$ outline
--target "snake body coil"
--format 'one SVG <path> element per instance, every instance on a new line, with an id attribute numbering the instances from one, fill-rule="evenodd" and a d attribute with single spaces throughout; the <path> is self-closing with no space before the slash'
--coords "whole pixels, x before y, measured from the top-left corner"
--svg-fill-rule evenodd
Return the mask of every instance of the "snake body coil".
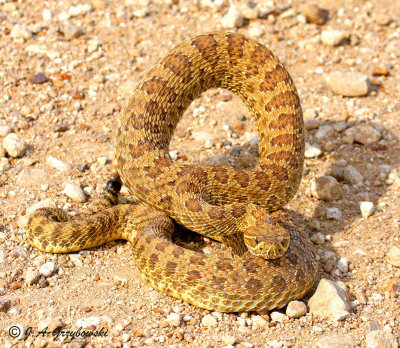
<path id="1" fill-rule="evenodd" d="M 147 73 L 136 89 L 126 108 L 117 132 L 116 149 L 117 170 L 122 182 L 139 205 L 115 205 L 118 189 L 111 185 L 106 190 L 106 197 L 99 201 L 97 211 L 86 217 L 77 217 L 71 220 L 60 211 L 49 209 L 39 209 L 30 217 L 27 235 L 29 242 L 41 250 L 49 252 L 70 252 L 100 245 L 107 241 L 122 238 L 132 242 L 134 258 L 140 275 L 155 288 L 200 307 L 212 310 L 231 312 L 280 308 L 291 300 L 301 298 L 313 285 L 318 267 L 312 244 L 281 208 L 294 196 L 301 180 L 304 156 L 304 133 L 301 106 L 296 89 L 287 71 L 271 51 L 256 41 L 236 33 L 211 33 L 195 37 L 176 46 Z M 179 121 L 189 104 L 203 92 L 212 87 L 223 87 L 237 94 L 248 108 L 256 124 L 259 135 L 259 161 L 254 169 L 245 171 L 223 167 L 173 164 L 168 151 L 170 140 Z M 237 256 L 229 258 L 203 254 L 177 246 L 171 240 L 174 226 L 171 218 L 190 229 L 231 246 Z"/>

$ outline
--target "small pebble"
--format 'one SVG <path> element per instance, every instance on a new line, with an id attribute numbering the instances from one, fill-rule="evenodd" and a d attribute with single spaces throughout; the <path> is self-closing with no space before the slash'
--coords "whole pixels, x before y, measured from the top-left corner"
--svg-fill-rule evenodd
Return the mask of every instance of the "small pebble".
<path id="1" fill-rule="evenodd" d="M 363 184 L 363 175 L 354 167 L 350 165 L 348 165 L 348 166 L 344 168 L 343 173 L 344 179 L 353 185 L 358 186 Z"/>
<path id="2" fill-rule="evenodd" d="M 308 158 L 313 158 L 317 157 L 321 154 L 321 150 L 318 146 L 312 145 L 306 142 L 305 147 L 305 157 Z"/>
<path id="3" fill-rule="evenodd" d="M 40 276 L 40 273 L 36 270 L 32 268 L 28 268 L 28 269 L 25 276 L 25 281 L 27 285 L 32 285 L 38 281 Z"/>
<path id="4" fill-rule="evenodd" d="M 49 79 L 46 75 L 42 73 L 37 73 L 39 74 L 35 74 L 31 79 L 30 77 L 30 82 L 32 82 L 34 84 L 42 84 L 49 81 Z"/>
<path id="5" fill-rule="evenodd" d="M 17 158 L 17 157 L 21 157 L 26 154 L 25 153 L 27 149 L 27 145 L 25 141 L 15 133 L 10 133 L 4 138 L 3 143 L 3 147 L 9 155 L 9 156 Z"/>
<path id="6" fill-rule="evenodd" d="M 375 22 L 379 25 L 382 26 L 386 26 L 390 24 L 392 20 L 391 16 L 385 13 L 378 13 L 374 18 Z"/>
<path id="7" fill-rule="evenodd" d="M 388 259 L 389 263 L 393 265 L 393 266 L 400 267 L 400 246 L 392 246 L 389 251 L 388 255 Z"/>
<path id="8" fill-rule="evenodd" d="M 350 35 L 349 33 L 344 31 L 338 30 L 324 30 L 321 34 L 321 41 L 326 45 L 333 46 L 337 46 L 340 44 L 345 40 L 349 39 Z"/>
<path id="9" fill-rule="evenodd" d="M 338 268 L 340 272 L 345 273 L 347 273 L 349 269 L 349 266 L 347 258 L 343 257 L 341 258 L 340 258 L 337 264 L 337 268 Z"/>
<path id="10" fill-rule="evenodd" d="M 5 137 L 9 134 L 13 132 L 12 131 L 11 127 L 4 125 L 0 125 L 0 137 Z"/>
<path id="11" fill-rule="evenodd" d="M 361 214 L 363 218 L 367 218 L 372 215 L 372 214 L 374 210 L 374 206 L 373 202 L 365 201 L 364 202 L 360 202 L 360 208 Z"/>
<path id="12" fill-rule="evenodd" d="M 221 23 L 223 28 L 228 29 L 241 28 L 244 24 L 244 18 L 243 16 L 237 9 L 234 5 L 231 5 L 227 13 L 222 18 Z"/>
<path id="13" fill-rule="evenodd" d="M 201 321 L 201 324 L 206 327 L 213 327 L 217 325 L 217 321 L 215 317 L 209 314 L 203 317 Z"/>
<path id="14" fill-rule="evenodd" d="M 264 318 L 259 315 L 256 315 L 252 317 L 252 325 L 255 329 L 260 328 L 264 328 L 268 327 L 268 321 L 264 319 Z"/>
<path id="15" fill-rule="evenodd" d="M 333 71 L 326 76 L 325 80 L 328 86 L 337 94 L 344 96 L 353 97 L 357 97 L 364 96 L 368 93 L 370 85 L 370 81 L 368 75 L 361 73 L 357 72 L 353 72 Z"/>
<path id="16" fill-rule="evenodd" d="M 342 194 L 340 185 L 334 177 L 330 176 L 321 176 L 312 181 L 311 192 L 313 195 L 315 197 L 322 200 L 336 200 L 341 198 Z"/>
<path id="17" fill-rule="evenodd" d="M 179 314 L 175 313 L 172 313 L 167 316 L 166 320 L 171 326 L 175 326 L 176 327 L 180 326 L 181 320 L 181 316 Z"/>
<path id="18" fill-rule="evenodd" d="M 302 12 L 305 17 L 307 21 L 307 22 L 316 24 L 321 25 L 325 24 L 326 21 L 328 16 L 327 15 L 327 11 L 320 8 L 319 8 L 317 4 L 311 3 L 306 3 L 302 8 Z"/>
<path id="19" fill-rule="evenodd" d="M 67 183 L 69 184 L 66 184 L 65 189 L 61 192 L 63 193 L 73 200 L 75 202 L 82 203 L 86 202 L 87 197 L 83 191 L 80 186 L 75 185 L 71 184 Z"/>
<path id="20" fill-rule="evenodd" d="M 327 219 L 338 220 L 340 220 L 342 218 L 342 214 L 339 208 L 335 207 L 329 207 L 327 208 L 326 217 Z"/>
<path id="21" fill-rule="evenodd" d="M 221 338 L 222 342 L 226 345 L 228 346 L 232 346 L 236 344 L 237 342 L 237 341 L 236 337 L 235 337 L 231 335 L 223 335 Z"/>
<path id="22" fill-rule="evenodd" d="M 39 270 L 39 273 L 44 276 L 47 277 L 48 277 L 52 276 L 56 269 L 56 266 L 54 262 L 47 262 L 41 266 Z"/>
<path id="23" fill-rule="evenodd" d="M 65 39 L 69 41 L 75 39 L 73 38 L 77 38 L 83 34 L 83 32 L 82 28 L 76 25 L 72 24 L 68 24 L 65 28 L 64 31 L 64 35 Z"/>
<path id="24" fill-rule="evenodd" d="M 287 316 L 284 314 L 280 312 L 275 311 L 270 314 L 271 321 L 282 322 L 280 323 L 287 321 Z"/>
<path id="25" fill-rule="evenodd" d="M 18 25 L 14 25 L 14 26 L 10 33 L 10 37 L 12 37 L 16 41 L 21 43 L 28 40 L 29 39 L 33 36 L 32 32 L 25 26 L 21 26 L 17 24 Z"/>
<path id="26" fill-rule="evenodd" d="M 306 315 L 307 311 L 307 307 L 304 302 L 300 301 L 290 301 L 288 305 L 286 311 L 286 315 L 290 318 L 298 318 L 303 316 Z"/>
<path id="27" fill-rule="evenodd" d="M 72 170 L 72 165 L 57 158 L 53 156 L 48 156 L 46 159 L 47 166 L 48 165 L 62 172 L 64 172 Z"/>
<path id="28" fill-rule="evenodd" d="M 325 243 L 325 236 L 320 232 L 313 234 L 310 238 L 313 243 L 316 244 L 321 245 Z"/>

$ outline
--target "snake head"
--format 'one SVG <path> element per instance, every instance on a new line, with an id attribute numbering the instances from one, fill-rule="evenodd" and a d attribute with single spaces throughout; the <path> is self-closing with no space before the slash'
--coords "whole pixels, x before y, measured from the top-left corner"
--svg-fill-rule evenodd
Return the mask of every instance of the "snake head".
<path id="1" fill-rule="evenodd" d="M 245 244 L 251 253 L 257 256 L 259 256 L 265 259 L 276 259 L 282 257 L 288 249 L 290 242 L 290 235 L 288 231 L 278 223 L 276 221 L 272 222 L 269 218 L 258 220 L 256 225 L 248 226 L 243 235 Z"/>

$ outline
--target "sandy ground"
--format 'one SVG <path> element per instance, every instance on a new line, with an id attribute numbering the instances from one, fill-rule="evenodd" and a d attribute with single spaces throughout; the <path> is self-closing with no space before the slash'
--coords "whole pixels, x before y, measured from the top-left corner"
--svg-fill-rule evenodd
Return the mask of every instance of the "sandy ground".
<path id="1" fill-rule="evenodd" d="M 308 314 L 298 319 L 287 319 L 282 324 L 261 313 L 267 324 L 257 328 L 254 323 L 257 313 L 228 314 L 212 313 L 217 326 L 206 327 L 201 319 L 209 313 L 153 290 L 139 279 L 133 262 L 129 243 L 119 240 L 91 250 L 69 255 L 44 254 L 30 247 L 24 240 L 24 217 L 29 207 L 48 198 L 72 214 L 84 211 L 92 199 L 102 188 L 112 170 L 114 136 L 120 115 L 134 87 L 153 63 L 181 40 L 206 31 L 223 30 L 223 17 L 230 7 L 227 1 L 140 1 L 110 2 L 98 0 L 83 6 L 70 1 L 58 2 L 40 1 L 0 2 L 0 82 L 0 126 L 7 126 L 27 143 L 25 155 L 17 158 L 4 154 L 0 176 L 0 345 L 5 347 L 30 345 L 44 347 L 69 346 L 152 347 L 220 347 L 234 344 L 239 347 L 312 347 L 326 336 L 344 347 L 340 334 L 352 339 L 356 345 L 365 346 L 367 333 L 381 328 L 399 338 L 400 299 L 400 268 L 391 263 L 388 255 L 390 248 L 400 246 L 399 162 L 400 158 L 400 72 L 400 3 L 396 1 L 318 1 L 319 6 L 329 11 L 329 20 L 323 26 L 306 22 L 302 10 L 305 1 L 289 1 L 286 6 L 269 1 L 257 4 L 266 10 L 259 17 L 247 19 L 239 28 L 230 29 L 253 37 L 268 46 L 284 63 L 290 72 L 300 94 L 307 124 L 307 142 L 321 149 L 321 155 L 306 159 L 304 178 L 298 193 L 288 207 L 298 223 L 306 227 L 310 235 L 321 233 L 323 237 L 317 248 L 322 266 L 318 277 L 341 282 L 354 305 L 350 316 L 340 322 Z M 213 90 L 205 93 L 189 107 L 171 143 L 171 152 L 183 163 L 205 162 L 247 168 L 255 163 L 254 137 L 256 133 L 248 112 L 240 100 L 223 90 Z M 333 93 L 323 80 L 333 70 L 360 72 L 369 76 L 371 83 L 367 96 L 350 98 Z M 311 194 L 313 179 L 336 172 L 342 192 L 340 200 L 321 201 Z M 70 340 L 37 333 L 48 325 L 49 330 L 62 325 L 67 330 L 102 330 L 101 337 Z M 380 139 L 367 144 L 352 141 L 346 134 L 347 129 L 359 125 L 373 127 Z M 90 194 L 87 204 L 75 202 L 62 193 L 67 182 L 78 185 Z M 321 31 L 336 29 L 349 33 L 348 39 L 335 47 L 321 42 Z M 53 262 L 57 269 L 50 276 L 41 278 L 29 285 L 27 272 L 36 274 L 46 262 Z M 343 168 L 354 167 L 363 177 L 358 186 L 342 178 L 337 167 Z M 11 338 L 8 328 L 18 324 L 31 331 L 27 340 Z M 363 201 L 372 202 L 375 210 L 371 216 L 362 218 L 359 205 Z M 49 163 L 49 155 L 72 165 L 63 172 Z M 48 175 L 20 177 L 25 168 L 42 170 Z M 336 262 L 343 257 L 348 260 L 348 272 L 338 272 Z M 254 7 L 242 1 L 239 11 L 250 17 L 243 8 Z M 171 312 L 180 316 L 176 327 L 171 321 Z M 323 262 L 327 251 L 331 252 L 333 263 Z M 40 83 L 39 73 L 44 74 L 48 81 Z"/>

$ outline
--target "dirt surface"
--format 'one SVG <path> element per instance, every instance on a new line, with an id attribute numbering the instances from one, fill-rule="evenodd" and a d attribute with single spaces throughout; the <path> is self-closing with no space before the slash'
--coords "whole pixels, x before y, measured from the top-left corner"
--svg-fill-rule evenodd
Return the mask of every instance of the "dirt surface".
<path id="1" fill-rule="evenodd" d="M 10 130 L 26 142 L 26 152 L 15 158 L 0 149 L 0 214 L 0 346 L 102 346 L 219 347 L 233 345 L 240 347 L 312 347 L 326 337 L 343 346 L 344 337 L 353 340 L 354 345 L 365 346 L 367 333 L 377 329 L 400 338 L 400 269 L 388 251 L 400 246 L 400 185 L 399 173 L 400 149 L 400 1 L 318 1 L 319 6 L 329 13 L 328 21 L 322 25 L 307 23 L 303 10 L 304 1 L 274 2 L 241 2 L 237 7 L 246 19 L 235 28 L 225 29 L 222 24 L 231 5 L 226 1 L 190 0 L 112 2 L 97 0 L 85 5 L 69 1 L 57 2 L 39 1 L 0 2 L 0 82 L 0 124 L 1 128 L 0 145 Z M 288 68 L 298 89 L 304 110 L 307 129 L 306 142 L 321 150 L 320 154 L 306 159 L 304 176 L 298 194 L 287 207 L 298 223 L 315 237 L 321 268 L 314 290 L 321 278 L 336 280 L 346 291 L 353 308 L 345 319 L 334 320 L 308 313 L 297 319 L 274 320 L 266 313 L 212 314 L 216 326 L 202 319 L 210 313 L 169 297 L 149 287 L 140 280 L 132 259 L 130 244 L 123 241 L 112 242 L 98 248 L 69 255 L 43 254 L 24 241 L 27 208 L 47 198 L 71 214 L 83 212 L 104 185 L 112 170 L 113 142 L 119 118 L 132 90 L 155 61 L 183 39 L 211 30 L 229 30 L 252 36 L 269 47 Z M 178 128 L 171 145 L 172 156 L 183 163 L 208 163 L 248 168 L 256 162 L 256 130 L 242 101 L 226 91 L 217 89 L 206 92 L 190 106 Z M 366 73 L 371 81 L 366 96 L 350 98 L 333 93 L 325 82 L 326 75 L 335 70 Z M 341 192 L 340 199 L 319 200 L 311 190 L 313 179 L 332 174 L 338 179 Z M 56 338 L 50 331 L 58 327 L 70 330 L 98 331 L 99 337 L 82 339 Z M 81 186 L 88 196 L 87 202 L 79 203 L 62 193 L 67 183 Z M 334 46 L 321 42 L 321 32 L 332 28 L 347 33 L 343 41 Z M 27 340 L 11 338 L 9 328 L 18 324 L 27 332 Z M 360 202 L 372 202 L 375 211 L 368 217 L 361 217 Z M 190 243 L 199 243 L 216 252 L 221 248 L 196 236 Z M 369 127 L 366 141 L 354 140 L 358 134 L 349 135 L 351 129 L 360 132 Z M 43 272 L 42 266 L 49 262 L 54 269 L 46 276 L 31 277 Z M 72 166 L 63 167 L 48 160 L 50 155 Z M 352 167 L 361 175 L 343 176 L 343 171 Z M 348 263 L 347 269 L 339 271 L 338 259 Z M 255 16 L 247 12 L 257 7 L 262 8 Z M 260 328 L 254 323 L 266 320 Z"/>

